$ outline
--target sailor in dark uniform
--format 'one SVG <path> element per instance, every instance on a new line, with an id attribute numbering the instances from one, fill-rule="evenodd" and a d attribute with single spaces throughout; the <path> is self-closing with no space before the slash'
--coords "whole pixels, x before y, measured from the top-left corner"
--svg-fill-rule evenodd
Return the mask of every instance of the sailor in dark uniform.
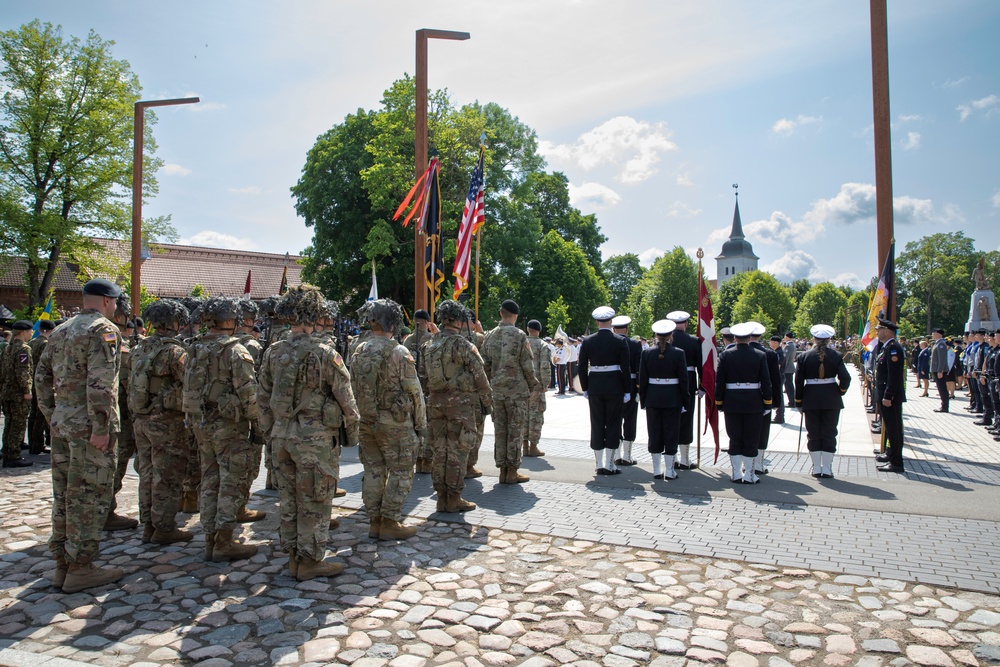
<path id="1" fill-rule="evenodd" d="M 841 410 L 844 406 L 842 398 L 850 386 L 851 377 L 840 354 L 827 345 L 834 334 L 834 327 L 824 324 L 818 324 L 809 329 L 815 341 L 813 347 L 807 351 L 798 355 L 795 376 L 795 404 L 803 413 L 807 435 L 807 447 L 812 459 L 813 477 L 827 479 L 833 478 L 832 464 L 837 444 L 837 429 Z"/>
<path id="2" fill-rule="evenodd" d="M 756 484 L 760 480 L 753 472 L 753 460 L 757 455 L 763 413 L 772 404 L 772 387 L 765 353 L 748 346 L 754 326 L 748 323 L 741 323 L 730 327 L 737 343 L 736 347 L 727 350 L 720 356 L 716 378 L 715 404 L 724 414 L 726 429 L 729 439 L 729 453 L 732 465 L 732 482 L 742 484 Z"/>
<path id="3" fill-rule="evenodd" d="M 767 359 L 769 374 L 775 399 L 771 407 L 778 407 L 781 396 L 782 380 L 782 373 L 777 353 L 768 346 L 763 345 L 760 341 L 766 330 L 765 325 L 751 320 L 750 324 L 754 325 L 750 346 L 764 353 Z M 759 440 L 758 453 L 754 461 L 754 472 L 759 475 L 768 473 L 763 456 L 769 444 L 771 421 L 772 417 L 770 409 L 763 411 L 761 432 Z"/>
<path id="4" fill-rule="evenodd" d="M 722 352 L 736 347 L 735 337 L 732 335 L 730 327 L 723 327 L 720 332 L 722 337 L 723 348 Z"/>
<path id="5" fill-rule="evenodd" d="M 681 416 L 684 411 L 690 412 L 694 407 L 688 387 L 687 361 L 684 353 L 671 344 L 672 336 L 676 326 L 674 322 L 664 319 L 654 323 L 651 328 L 656 336 L 653 345 L 642 352 L 639 367 L 639 400 L 646 413 L 648 436 L 648 450 L 652 458 L 654 479 L 676 479 L 676 474 L 673 464 L 678 447 Z"/>
<path id="6" fill-rule="evenodd" d="M 702 359 L 703 359 L 701 344 L 697 338 L 687 333 L 686 329 L 691 316 L 688 312 L 677 310 L 667 314 L 666 319 L 674 322 L 677 327 L 673 334 L 673 345 L 685 353 L 688 375 L 688 390 L 691 395 L 691 403 L 693 406 L 696 395 L 704 395 L 701 385 Z M 694 469 L 698 468 L 698 462 L 691 462 L 689 456 L 690 445 L 694 440 L 694 410 L 688 410 L 681 415 L 681 428 L 678 452 L 675 468 L 683 470 Z"/>
<path id="7" fill-rule="evenodd" d="M 628 336 L 628 326 L 631 322 L 631 318 L 624 315 L 618 315 L 611 320 L 613 332 L 625 340 L 629 350 L 631 399 L 623 407 L 623 414 L 621 444 L 621 456 L 614 461 L 618 466 L 631 466 L 637 463 L 632 457 L 632 446 L 636 438 L 637 415 L 639 406 L 637 393 L 638 389 L 638 368 L 642 351 L 642 344 Z"/>
<path id="8" fill-rule="evenodd" d="M 895 337 L 898 326 L 893 322 L 879 318 L 877 333 L 881 346 L 875 365 L 875 382 L 877 394 L 880 399 L 880 409 L 882 416 L 883 440 L 886 444 L 886 453 L 875 458 L 880 463 L 878 470 L 886 472 L 903 472 L 903 431 L 902 404 L 905 400 L 905 386 L 904 369 L 906 354 Z"/>
<path id="9" fill-rule="evenodd" d="M 603 306 L 594 310 L 592 315 L 598 325 L 598 332 L 585 338 L 580 347 L 579 360 L 579 377 L 584 394 L 588 397 L 591 426 L 591 448 L 594 452 L 598 475 L 620 474 L 615 461 L 621 435 L 623 407 L 632 397 L 632 385 L 628 346 L 623 338 L 614 334 L 611 328 L 611 321 L 616 313 L 611 307 Z"/>

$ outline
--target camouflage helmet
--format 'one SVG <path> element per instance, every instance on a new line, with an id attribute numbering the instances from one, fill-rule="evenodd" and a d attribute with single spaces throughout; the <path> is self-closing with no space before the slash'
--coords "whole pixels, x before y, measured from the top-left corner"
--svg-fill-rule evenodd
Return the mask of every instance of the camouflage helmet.
<path id="1" fill-rule="evenodd" d="M 266 297 L 258 302 L 259 314 L 268 317 L 274 317 L 277 304 L 281 297 L 275 295 Z"/>
<path id="2" fill-rule="evenodd" d="M 337 318 L 339 314 L 339 305 L 335 300 L 329 299 L 327 301 L 327 316 L 331 321 Z"/>
<path id="3" fill-rule="evenodd" d="M 454 300 L 446 300 L 437 306 L 436 315 L 439 324 L 448 321 L 456 321 L 462 323 L 469 321 L 469 311 L 466 307 Z"/>
<path id="4" fill-rule="evenodd" d="M 235 320 L 239 317 L 241 310 L 238 300 L 230 297 L 220 297 L 209 297 L 200 308 L 200 314 L 202 323 L 209 324 L 216 323 L 228 320 Z"/>
<path id="5" fill-rule="evenodd" d="M 157 329 L 176 330 L 188 322 L 189 310 L 179 301 L 165 299 L 156 301 L 146 307 L 142 314 L 143 318 L 152 326 Z"/>
<path id="6" fill-rule="evenodd" d="M 258 305 L 248 298 L 243 298 L 239 300 L 239 304 L 241 313 L 240 318 L 241 320 L 252 319 L 256 319 L 259 312 Z"/>
<path id="7" fill-rule="evenodd" d="M 116 317 L 120 316 L 127 319 L 131 317 L 131 305 L 129 297 L 126 292 L 122 291 L 116 299 L 116 308 L 115 315 Z"/>
<path id="8" fill-rule="evenodd" d="M 201 308 L 205 302 L 205 299 L 201 297 L 184 296 L 178 301 L 188 310 L 188 323 L 196 323 L 200 320 Z"/>
<path id="9" fill-rule="evenodd" d="M 389 299 L 378 299 L 367 303 L 365 310 L 365 320 L 370 323 L 377 323 L 383 331 L 394 335 L 402 322 L 402 310 L 399 304 Z"/>
<path id="10" fill-rule="evenodd" d="M 289 322 L 308 324 L 314 322 L 326 315 L 327 306 L 324 298 L 316 286 L 303 283 L 298 286 L 290 287 L 277 304 L 275 314 L 280 318 Z"/>

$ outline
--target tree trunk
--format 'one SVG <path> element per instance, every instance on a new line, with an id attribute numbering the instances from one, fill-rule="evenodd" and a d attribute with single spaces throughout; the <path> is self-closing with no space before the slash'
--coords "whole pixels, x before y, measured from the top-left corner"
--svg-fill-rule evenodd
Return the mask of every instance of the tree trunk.
<path id="1" fill-rule="evenodd" d="M 928 289 L 926 305 L 926 335 L 930 335 L 932 328 L 932 321 L 933 323 L 932 314 L 932 291 Z"/>

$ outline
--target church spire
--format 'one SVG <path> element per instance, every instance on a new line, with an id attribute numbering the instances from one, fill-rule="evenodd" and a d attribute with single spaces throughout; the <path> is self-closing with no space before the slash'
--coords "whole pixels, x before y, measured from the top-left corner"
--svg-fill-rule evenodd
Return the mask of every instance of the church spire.
<path id="1" fill-rule="evenodd" d="M 743 240 L 745 237 L 742 228 L 741 220 L 738 201 L 738 184 L 733 184 L 733 188 L 736 189 L 736 201 L 732 226 L 732 231 L 730 236 L 730 240 Z"/>

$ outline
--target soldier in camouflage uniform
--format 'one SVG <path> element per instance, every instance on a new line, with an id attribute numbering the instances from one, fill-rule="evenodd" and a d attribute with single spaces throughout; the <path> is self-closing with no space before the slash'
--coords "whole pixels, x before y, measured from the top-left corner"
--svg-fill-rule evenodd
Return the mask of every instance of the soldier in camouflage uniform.
<path id="1" fill-rule="evenodd" d="M 501 323 L 486 335 L 482 349 L 482 354 L 487 375 L 490 379 L 494 397 L 493 419 L 495 432 L 495 462 L 500 471 L 500 484 L 524 483 L 530 478 L 517 472 L 521 462 L 523 443 L 527 426 L 528 401 L 530 394 L 541 385 L 534 371 L 533 355 L 524 332 L 516 328 L 515 324 L 520 308 L 511 300 L 504 300 L 500 309 Z"/>
<path id="2" fill-rule="evenodd" d="M 21 447 L 32 403 L 33 373 L 32 351 L 27 342 L 32 334 L 32 323 L 23 320 L 15 323 L 11 340 L 0 356 L 0 380 L 2 407 L 4 418 L 3 443 L 3 467 L 30 467 L 33 463 L 22 458 Z"/>
<path id="3" fill-rule="evenodd" d="M 242 523 L 254 522 L 266 519 L 266 512 L 259 510 L 249 509 L 245 506 L 249 499 L 251 486 L 259 473 L 264 445 L 264 440 L 257 423 L 254 419 L 250 424 L 250 433 L 249 437 L 252 459 L 246 471 L 247 475 L 242 481 L 240 495 L 243 500 L 243 504 L 238 511 L 237 520 Z M 257 305 L 248 298 L 239 299 L 240 315 L 237 321 L 237 327 L 234 335 L 250 354 L 254 362 L 255 378 L 262 359 L 263 349 L 261 345 L 252 335 L 252 330 L 259 311 Z"/>
<path id="4" fill-rule="evenodd" d="M 100 545 L 101 529 L 109 512 L 115 472 L 113 437 L 119 427 L 118 399 L 120 350 L 120 331 L 108 318 L 114 314 L 120 289 L 108 280 L 94 279 L 85 284 L 83 290 L 83 311 L 53 332 L 39 362 L 35 377 L 39 407 L 50 425 L 52 438 L 52 480 L 53 490 L 52 531 L 49 546 L 57 565 L 52 584 L 70 593 L 116 581 L 125 574 L 120 568 L 98 569 L 92 564 Z"/>
<path id="5" fill-rule="evenodd" d="M 183 389 L 183 409 L 197 439 L 201 469 L 199 505 L 200 520 L 206 535 L 205 559 L 215 562 L 248 558 L 257 553 L 257 546 L 237 543 L 233 537 L 239 510 L 244 500 L 241 491 L 253 457 L 249 440 L 250 422 L 257 419 L 256 384 L 252 357 L 233 335 L 240 310 L 237 300 L 223 297 L 211 297 L 202 307 L 202 320 L 210 329 L 190 346 L 186 362 Z"/>
<path id="6" fill-rule="evenodd" d="M 33 395 L 31 409 L 28 420 L 28 434 L 29 454 L 36 455 L 47 452 L 50 442 L 50 433 L 48 425 L 40 411 L 37 404 L 37 397 Z M 49 320 L 41 320 L 39 323 L 38 336 L 29 341 L 28 345 L 32 353 L 32 367 L 37 368 L 38 363 L 50 336 L 56 327 L 56 322 Z"/>
<path id="7" fill-rule="evenodd" d="M 351 360 L 352 384 L 361 418 L 359 437 L 364 469 L 362 496 L 370 521 L 369 537 L 381 539 L 408 539 L 416 534 L 416 528 L 403 526 L 403 505 L 412 485 L 415 457 L 420 445 L 420 434 L 426 435 L 427 423 L 423 392 L 417 376 L 415 363 L 409 351 L 392 339 L 402 320 L 401 306 L 390 300 L 375 300 L 366 311 L 372 334 L 371 338 L 357 347 Z"/>
<path id="8" fill-rule="evenodd" d="M 414 319 L 415 331 L 405 337 L 403 344 L 415 360 L 416 369 L 420 368 L 422 364 L 421 347 L 433 334 L 430 328 L 430 314 L 425 310 L 419 309 L 414 312 Z M 420 443 L 417 454 L 415 465 L 416 472 L 422 474 L 430 473 L 432 454 L 427 433 L 420 435 Z M 426 404 L 426 387 L 422 387 Z"/>
<path id="9" fill-rule="evenodd" d="M 142 339 L 130 355 L 129 402 L 136 444 L 136 468 L 139 474 L 139 498 L 140 520 L 143 525 L 143 542 L 166 544 L 191 540 L 193 533 L 177 528 L 176 515 L 181 509 L 184 475 L 192 452 L 182 409 L 183 378 L 187 356 L 186 348 L 177 337 L 179 329 L 189 318 L 188 310 L 178 301 L 161 300 L 148 305 L 143 313 L 144 317 L 154 328 L 154 335 Z"/>
<path id="10" fill-rule="evenodd" d="M 335 321 L 339 314 L 338 304 L 332 300 L 326 300 L 327 308 L 314 327 L 313 337 L 338 350 Z M 337 486 L 334 492 L 334 497 L 342 497 L 347 495 L 347 491 L 339 487 L 340 471 L 339 463 L 342 451 L 342 445 L 341 441 L 345 434 L 340 432 L 344 426 L 342 424 L 333 442 L 334 451 L 332 457 L 334 474 L 337 481 Z M 330 529 L 339 528 L 339 519 L 331 518 Z M 349 361 L 344 359 L 345 363 L 349 366 Z"/>
<path id="11" fill-rule="evenodd" d="M 138 525 L 138 520 L 117 514 L 117 503 L 116 498 L 122 487 L 128 464 L 136 452 L 133 424 L 127 402 L 131 347 L 134 341 L 134 337 L 122 335 L 121 339 L 119 385 L 119 419 L 120 427 L 115 444 L 116 470 L 109 512 L 103 530 L 113 531 L 135 529 Z M 121 331 L 126 325 L 126 321 L 134 327 L 134 323 L 128 320 L 131 310 L 130 299 L 123 293 L 117 298 L 116 309 L 112 320 Z"/>
<path id="12" fill-rule="evenodd" d="M 343 564 L 324 562 L 335 479 L 333 468 L 333 440 L 342 421 L 346 421 L 349 439 L 356 443 L 359 416 L 350 384 L 350 376 L 340 355 L 334 348 L 310 336 L 312 325 L 327 310 L 324 300 L 317 287 L 305 284 L 289 289 L 278 304 L 278 313 L 292 324 L 289 337 L 268 347 L 261 367 L 258 400 L 261 428 L 270 434 L 275 476 L 279 492 L 281 520 L 279 530 L 282 546 L 289 555 L 289 571 L 300 581 L 325 576 L 334 576 L 343 571 Z"/>
<path id="13" fill-rule="evenodd" d="M 184 476 L 181 512 L 194 514 L 198 512 L 198 502 L 201 471 L 198 448 L 191 424 L 185 423 L 186 436 L 190 455 L 187 461 Z M 188 310 L 189 315 L 187 321 L 179 332 L 179 337 L 186 348 L 190 348 L 200 336 L 201 320 L 201 309 L 206 299 L 199 297 L 184 297 L 178 301 Z"/>
<path id="14" fill-rule="evenodd" d="M 476 467 L 485 433 L 485 424 L 486 414 L 484 410 L 480 410 L 475 414 L 476 420 L 476 441 L 469 454 L 465 479 L 479 478 L 483 475 L 482 471 Z M 463 325 L 461 335 L 476 347 L 477 351 L 481 351 L 485 336 L 480 322 L 476 321 L 475 315 L 471 309 L 466 308 L 467 322 Z"/>
<path id="15" fill-rule="evenodd" d="M 531 391 L 528 404 L 528 425 L 523 445 L 523 456 L 536 457 L 544 456 L 544 452 L 538 449 L 539 442 L 544 421 L 544 414 L 546 407 L 546 395 L 545 384 L 550 376 L 551 363 L 549 350 L 547 344 L 540 338 L 541 326 L 539 320 L 530 320 L 527 325 L 528 336 L 527 340 L 531 348 L 533 356 L 533 366 L 536 377 L 540 384 Z"/>
<path id="16" fill-rule="evenodd" d="M 484 410 L 488 413 L 493 408 L 493 397 L 480 355 L 473 344 L 461 336 L 462 328 L 468 324 L 469 313 L 463 306 L 452 300 L 441 302 L 437 310 L 440 331 L 423 344 L 422 354 L 424 362 L 419 374 L 428 391 L 427 408 L 431 445 L 433 450 L 432 467 L 432 482 L 438 494 L 437 511 L 460 512 L 474 509 L 476 505 L 461 498 L 470 451 L 477 443 L 477 428 L 476 415 Z"/>

